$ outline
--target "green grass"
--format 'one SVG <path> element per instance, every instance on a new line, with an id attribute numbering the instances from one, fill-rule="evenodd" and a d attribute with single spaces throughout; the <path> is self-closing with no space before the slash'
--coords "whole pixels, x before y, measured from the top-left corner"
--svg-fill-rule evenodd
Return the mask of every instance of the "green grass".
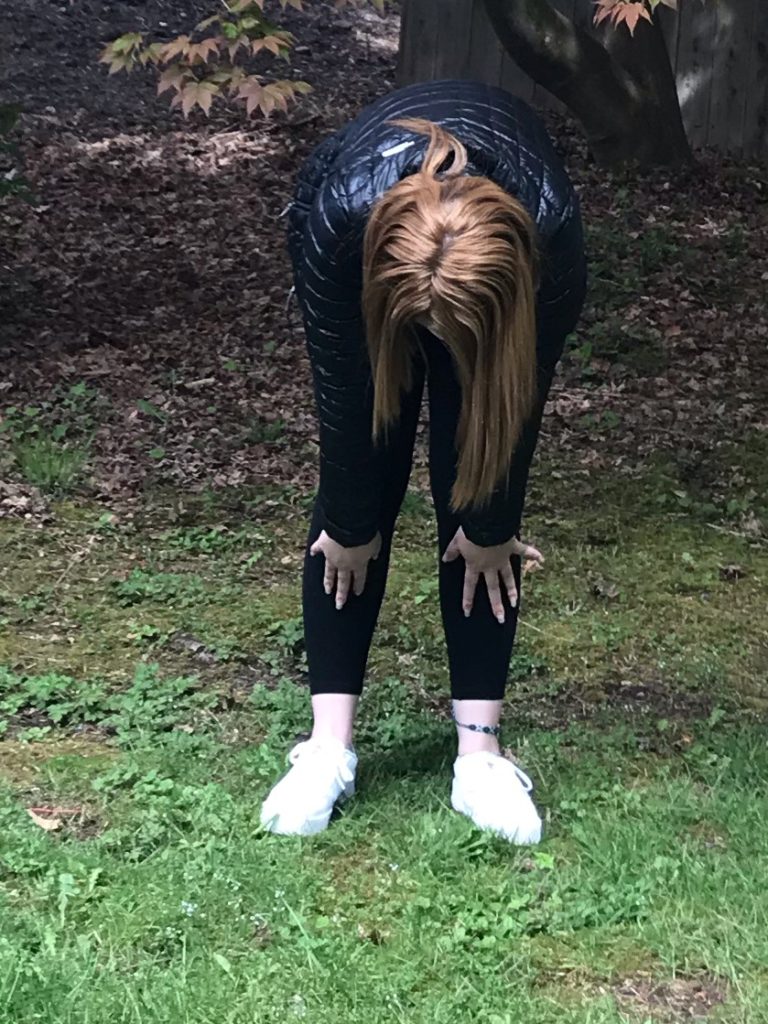
<path id="1" fill-rule="evenodd" d="M 58 502 L 52 524 L 0 522 L 5 563 L 0 592 L 0 990 L 0 1022 L 55 1024 L 278 1021 L 524 1024 L 673 1024 L 690 1020 L 759 1024 L 768 1019 L 768 831 L 765 624 L 768 555 L 763 537 L 742 528 L 746 515 L 766 516 L 764 440 L 752 437 L 696 466 L 658 463 L 638 479 L 604 472 L 596 480 L 550 461 L 540 463 L 530 495 L 529 533 L 545 547 L 547 569 L 528 579 L 507 711 L 507 740 L 536 780 L 546 839 L 537 850 L 519 850 L 477 832 L 450 810 L 451 727 L 446 712 L 446 674 L 435 583 L 436 560 L 430 504 L 416 491 L 407 498 L 360 718 L 360 793 L 326 834 L 309 840 L 276 839 L 258 828 L 259 801 L 284 766 L 284 753 L 308 725 L 298 590 L 307 500 L 294 494 L 248 495 L 248 515 L 235 495 L 190 497 L 182 514 L 159 495 L 124 520 L 85 503 Z M 46 832 L 26 812 L 31 807 L 65 807 L 59 830 Z"/>
<path id="2" fill-rule="evenodd" d="M 94 432 L 98 424 L 104 421 L 109 411 L 109 402 L 96 390 L 81 381 L 69 386 L 59 385 L 52 389 L 47 398 L 34 405 L 10 406 L 0 409 L 0 442 L 5 442 L 15 471 L 24 480 L 44 493 L 58 497 L 75 492 L 82 483 Z M 0 472 L 4 467 L 3 444 L 0 444 Z"/>
<path id="3" fill-rule="evenodd" d="M 305 720 L 300 704 L 278 689 L 259 702 L 258 712 L 271 711 L 269 732 L 260 746 L 227 744 L 214 732 L 126 735 L 116 757 L 53 755 L 29 778 L 0 795 L 4 895 L 0 949 L 0 1002 L 6 1019 L 16 1021 L 281 1021 L 297 1015 L 320 1021 L 454 1021 L 457 1015 L 494 1022 L 656 1020 L 650 1016 L 621 1017 L 615 995 L 628 976 L 709 978 L 727 1000 L 714 1020 L 761 1021 L 768 1010 L 763 971 L 768 953 L 766 797 L 754 783 L 768 771 L 764 732 L 724 721 L 698 727 L 696 740 L 683 752 L 649 755 L 633 729 L 604 730 L 598 745 L 590 727 L 528 733 L 525 758 L 541 782 L 537 796 L 548 814 L 547 839 L 537 851 L 519 851 L 477 832 L 447 809 L 450 750 L 445 731 L 422 716 L 418 735 L 399 743 L 370 733 L 361 763 L 361 794 L 327 834 L 309 841 L 265 836 L 258 827 L 258 798 L 280 767 L 284 745 Z M 86 805 L 86 832 L 43 833 L 27 818 L 21 805 L 29 801 Z"/>
<path id="4" fill-rule="evenodd" d="M 20 473 L 24 480 L 48 494 L 57 495 L 72 492 L 80 481 L 88 455 L 87 449 L 67 445 L 47 436 L 37 436 L 19 442 L 13 446 L 13 453 Z"/>

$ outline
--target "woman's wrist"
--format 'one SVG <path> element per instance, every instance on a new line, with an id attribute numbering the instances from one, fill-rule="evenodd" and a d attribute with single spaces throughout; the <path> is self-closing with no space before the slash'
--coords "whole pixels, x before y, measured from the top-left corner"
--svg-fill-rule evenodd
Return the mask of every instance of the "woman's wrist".
<path id="1" fill-rule="evenodd" d="M 346 530 L 335 524 L 324 521 L 322 527 L 322 531 L 335 543 L 346 549 L 362 547 L 372 543 L 376 538 L 379 532 L 377 528 L 370 529 L 363 532 L 358 531 Z"/>
<path id="2" fill-rule="evenodd" d="M 494 529 L 483 529 L 471 526 L 462 526 L 466 540 L 481 549 L 501 547 L 508 545 L 514 541 L 519 531 L 508 526 Z"/>

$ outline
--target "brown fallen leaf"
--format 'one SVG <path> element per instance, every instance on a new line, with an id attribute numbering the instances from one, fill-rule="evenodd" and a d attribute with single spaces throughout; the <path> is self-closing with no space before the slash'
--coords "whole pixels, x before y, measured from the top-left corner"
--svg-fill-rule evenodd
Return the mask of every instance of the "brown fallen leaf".
<path id="1" fill-rule="evenodd" d="M 59 830 L 62 825 L 61 819 L 56 817 L 46 817 L 37 813 L 32 809 L 27 809 L 27 813 L 35 824 L 42 829 L 49 832 Z"/>

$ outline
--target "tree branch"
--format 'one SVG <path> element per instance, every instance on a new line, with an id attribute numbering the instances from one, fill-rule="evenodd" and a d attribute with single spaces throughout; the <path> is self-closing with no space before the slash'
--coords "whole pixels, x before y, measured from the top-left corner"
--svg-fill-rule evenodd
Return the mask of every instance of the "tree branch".
<path id="1" fill-rule="evenodd" d="M 621 102 L 637 102 L 639 94 L 632 78 L 598 41 L 556 9 L 546 0 L 483 0 L 488 15 L 503 46 L 521 68 L 534 80 L 541 83 L 579 116 L 588 116 L 590 109 L 574 109 L 572 105 L 575 99 L 572 90 L 577 75 L 580 85 L 586 77 L 590 94 L 599 91 L 601 103 L 608 101 L 619 86 L 622 93 Z M 582 108 L 587 105 L 585 101 L 578 105 Z"/>
<path id="2" fill-rule="evenodd" d="M 673 143 L 668 159 L 649 156 L 656 140 L 648 139 L 649 158 L 643 155 L 643 147 L 634 140 L 636 153 L 621 153 L 626 141 L 638 130 L 648 132 L 647 114 L 657 98 L 656 89 L 648 86 L 648 69 L 639 70 L 637 60 L 623 64 L 620 49 L 616 46 L 616 56 L 596 38 L 553 7 L 548 0 L 483 0 L 489 18 L 504 48 L 523 71 L 564 103 L 582 123 L 595 156 L 602 162 L 615 163 L 634 155 L 642 162 L 672 162 L 686 158 Z M 657 25 L 640 25 L 636 34 L 660 35 Z M 688 146 L 682 134 L 683 151 Z M 630 39 L 627 30 L 619 30 Z"/>

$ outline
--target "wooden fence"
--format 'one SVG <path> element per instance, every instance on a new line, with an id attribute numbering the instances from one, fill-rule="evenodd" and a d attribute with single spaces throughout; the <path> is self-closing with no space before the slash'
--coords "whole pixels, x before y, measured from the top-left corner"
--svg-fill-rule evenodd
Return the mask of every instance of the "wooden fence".
<path id="1" fill-rule="evenodd" d="M 684 121 L 694 147 L 713 147 L 745 158 L 768 159 L 768 0 L 680 0 L 680 12 L 662 11 L 664 33 L 675 72 Z M 504 53 L 486 15 L 482 0 L 403 0 L 399 77 L 402 83 L 446 77 L 472 78 L 500 85 L 538 106 L 559 106 L 556 100 L 540 86 L 536 86 Z M 551 0 L 559 9 L 584 25 L 590 23 L 594 7 L 592 0 Z"/>

